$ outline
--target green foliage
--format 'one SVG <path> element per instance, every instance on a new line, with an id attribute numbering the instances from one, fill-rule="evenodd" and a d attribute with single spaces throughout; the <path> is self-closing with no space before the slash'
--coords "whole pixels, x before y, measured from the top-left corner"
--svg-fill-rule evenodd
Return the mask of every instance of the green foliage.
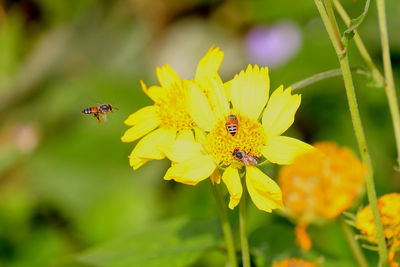
<path id="1" fill-rule="evenodd" d="M 176 267 L 183 266 L 188 266 L 201 256 L 206 250 L 216 245 L 216 234 L 214 230 L 216 225 L 214 221 L 193 221 L 185 219 L 176 219 L 164 223 L 160 222 L 155 225 L 151 225 L 147 230 L 134 234 L 124 234 L 124 236 L 108 242 L 96 248 L 94 248 L 78 256 L 78 261 L 96 266 L 116 266 L 120 267 L 127 266 L 172 266 Z"/>

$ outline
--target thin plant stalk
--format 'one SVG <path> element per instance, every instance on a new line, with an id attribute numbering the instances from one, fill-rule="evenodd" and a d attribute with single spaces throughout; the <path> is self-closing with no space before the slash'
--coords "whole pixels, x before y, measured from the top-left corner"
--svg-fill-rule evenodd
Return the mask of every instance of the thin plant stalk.
<path id="1" fill-rule="evenodd" d="M 383 76 L 374 63 L 364 44 L 364 43 L 361 38 L 357 31 L 358 30 L 355 30 L 354 35 L 354 39 L 356 46 L 359 51 L 361 56 L 369 69 L 372 73 L 374 80 L 379 83 L 383 87 L 385 83 L 385 80 Z M 333 0 L 333 2 L 334 6 L 341 18 L 348 27 L 351 23 L 351 19 L 341 4 L 339 0 Z"/>
<path id="2" fill-rule="evenodd" d="M 370 69 L 375 80 L 385 88 L 394 129 L 397 151 L 397 167 L 400 168 L 400 116 L 399 109 L 393 77 L 392 69 L 389 52 L 389 45 L 388 43 L 385 7 L 384 3 L 378 3 L 377 1 L 382 47 L 384 65 L 387 82 L 385 82 L 385 78 L 378 69 L 372 60 L 359 34 L 355 30 L 354 40 L 357 47 L 368 68 Z M 347 26 L 349 26 L 351 22 L 350 18 L 339 1 L 340 0 L 333 0 L 334 5 L 340 16 Z"/>
<path id="3" fill-rule="evenodd" d="M 390 56 L 389 41 L 388 36 L 385 7 L 385 0 L 376 0 L 377 5 L 379 26 L 380 32 L 382 51 L 382 55 L 384 67 L 385 79 L 386 80 L 385 87 L 393 122 L 397 148 L 398 155 L 397 162 L 397 168 L 400 168 L 400 117 L 398 104 L 394 81 L 391 61 Z"/>
<path id="4" fill-rule="evenodd" d="M 242 259 L 242 263 L 243 267 L 250 267 L 250 258 L 248 241 L 247 237 L 246 224 L 246 200 L 245 193 L 243 193 L 239 205 L 239 214 L 240 234 L 241 245 Z M 246 183 L 243 183 L 243 192 L 246 192 Z"/>
<path id="5" fill-rule="evenodd" d="M 352 230 L 343 218 L 339 217 L 338 220 L 339 225 L 351 249 L 353 255 L 359 267 L 367 267 L 369 266 L 359 245 Z"/>
<path id="6" fill-rule="evenodd" d="M 222 195 L 219 185 L 215 184 L 211 184 L 212 189 L 217 205 L 218 213 L 220 218 L 225 239 L 226 247 L 228 256 L 229 266 L 232 267 L 237 267 L 237 262 L 236 253 L 232 231 L 231 225 L 230 225 L 227 214 Z"/>
<path id="7" fill-rule="evenodd" d="M 335 37 L 337 32 L 338 32 L 337 23 L 331 23 L 332 21 L 336 21 L 330 1 L 331 0 L 324 0 L 326 5 L 326 10 L 322 0 L 314 0 L 330 39 L 333 44 L 336 53 L 338 57 L 344 81 L 351 117 L 355 134 L 357 140 L 363 163 L 366 165 L 367 169 L 366 178 L 365 176 L 368 199 L 373 213 L 375 228 L 376 226 L 376 237 L 378 241 L 380 266 L 386 265 L 387 259 L 387 251 L 382 224 L 380 219 L 375 188 L 374 184 L 372 164 L 365 137 L 360 116 L 353 82 L 350 68 L 346 49 L 340 39 Z"/>

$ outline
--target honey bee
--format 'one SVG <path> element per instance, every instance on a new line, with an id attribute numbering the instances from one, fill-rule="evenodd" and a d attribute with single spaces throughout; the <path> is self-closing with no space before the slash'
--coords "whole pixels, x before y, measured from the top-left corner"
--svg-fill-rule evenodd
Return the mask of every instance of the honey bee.
<path id="1" fill-rule="evenodd" d="M 82 113 L 85 114 L 93 114 L 93 116 L 100 122 L 104 117 L 105 119 L 106 114 L 112 112 L 113 110 L 113 108 L 111 104 L 103 104 L 98 107 L 89 107 L 82 110 Z"/>
<path id="2" fill-rule="evenodd" d="M 227 116 L 226 124 L 225 125 L 228 132 L 233 136 L 237 133 L 238 125 L 238 121 L 236 115 L 231 114 Z"/>
<path id="3" fill-rule="evenodd" d="M 111 104 L 103 104 L 99 106 L 98 109 L 101 114 L 104 114 L 109 113 L 113 111 L 113 108 Z"/>
<path id="4" fill-rule="evenodd" d="M 258 157 L 253 155 L 249 155 L 246 153 L 238 149 L 235 149 L 232 154 L 236 160 L 241 161 L 244 165 L 253 166 L 257 164 L 259 160 L 259 158 Z"/>

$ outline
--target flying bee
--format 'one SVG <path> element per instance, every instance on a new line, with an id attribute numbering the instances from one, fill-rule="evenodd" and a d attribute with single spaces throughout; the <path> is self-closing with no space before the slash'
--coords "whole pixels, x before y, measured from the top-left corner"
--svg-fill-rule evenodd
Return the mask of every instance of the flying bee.
<path id="1" fill-rule="evenodd" d="M 99 106 L 98 109 L 101 114 L 104 114 L 109 113 L 113 111 L 113 108 L 111 104 L 103 104 Z"/>
<path id="2" fill-rule="evenodd" d="M 232 154 L 236 160 L 240 161 L 241 162 L 245 165 L 252 166 L 256 165 L 258 163 L 259 159 L 258 157 L 253 155 L 249 155 L 246 153 L 238 149 L 235 149 Z"/>
<path id="3" fill-rule="evenodd" d="M 83 110 L 82 111 L 83 114 L 93 114 L 93 115 L 99 122 L 103 120 L 102 119 L 106 117 L 106 114 L 112 112 L 113 110 L 113 108 L 111 104 L 103 104 L 98 107 L 92 107 L 86 108 Z"/>
<path id="4" fill-rule="evenodd" d="M 238 121 L 236 115 L 231 114 L 227 116 L 226 124 L 225 125 L 228 132 L 233 136 L 237 133 L 238 125 Z"/>

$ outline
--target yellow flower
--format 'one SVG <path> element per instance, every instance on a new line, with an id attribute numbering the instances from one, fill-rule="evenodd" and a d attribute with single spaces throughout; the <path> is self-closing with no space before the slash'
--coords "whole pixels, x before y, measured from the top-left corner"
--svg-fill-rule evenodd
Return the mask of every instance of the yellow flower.
<path id="1" fill-rule="evenodd" d="M 363 164 L 355 157 L 351 151 L 345 148 L 339 148 L 336 144 L 329 142 L 321 142 L 314 145 L 318 150 L 304 154 L 295 159 L 292 165 L 283 167 L 280 172 L 279 179 L 279 183 L 283 192 L 283 201 L 285 205 L 288 216 L 297 222 L 296 232 L 297 242 L 303 250 L 308 250 L 311 246 L 311 241 L 306 232 L 306 228 L 310 223 L 317 222 L 327 219 L 334 218 L 350 207 L 363 188 L 365 171 Z"/>
<path id="2" fill-rule="evenodd" d="M 394 258 L 396 253 L 400 248 L 400 193 L 392 193 L 381 196 L 378 200 L 378 207 L 382 224 L 383 226 L 387 245 L 389 249 L 389 261 L 391 264 L 391 266 L 398 266 L 398 264 L 394 262 Z M 359 211 L 356 216 L 356 226 L 369 242 L 377 244 L 377 241 L 375 236 L 376 230 L 373 218 L 371 207 L 368 205 Z"/>
<path id="3" fill-rule="evenodd" d="M 285 259 L 280 261 L 273 264 L 272 267 L 316 267 L 318 266 L 316 263 L 308 261 L 298 258 L 288 258 L 290 259 Z"/>
<path id="4" fill-rule="evenodd" d="M 195 139 L 191 136 L 172 145 L 166 152 L 173 164 L 163 179 L 177 181 L 185 184 L 194 185 L 210 176 L 214 181 L 219 182 L 219 169 L 223 170 L 222 179 L 230 194 L 229 208 L 233 209 L 239 203 L 243 191 L 239 169 L 245 168 L 245 180 L 249 194 L 254 204 L 261 210 L 269 212 L 277 208 L 282 208 L 282 195 L 279 186 L 269 177 L 256 167 L 256 163 L 264 156 L 268 161 L 279 164 L 290 164 L 296 156 L 312 149 L 312 146 L 290 137 L 281 136 L 292 124 L 301 100 L 300 95 L 292 95 L 290 88 L 284 90 L 282 85 L 269 96 L 269 82 L 268 69 L 249 65 L 246 70 L 242 71 L 227 83 L 223 84 L 218 76 L 204 80 L 202 89 L 196 83 L 189 83 L 188 100 L 188 109 L 195 124 L 199 126 L 205 134 L 198 133 Z M 234 115 L 237 120 L 237 132 L 233 135 L 227 130 L 226 125 L 228 115 Z M 232 154 L 237 150 L 243 155 L 243 160 Z"/>
<path id="5" fill-rule="evenodd" d="M 156 70 L 160 86 L 152 86 L 148 88 L 142 80 L 141 85 L 144 92 L 154 101 L 154 105 L 144 107 L 132 114 L 125 120 L 125 124 L 132 127 L 125 132 L 121 139 L 124 142 L 132 142 L 142 138 L 135 147 L 129 157 L 130 165 L 136 170 L 151 159 L 162 159 L 166 156 L 162 151 L 161 146 L 170 145 L 184 137 L 192 134 L 192 129 L 197 127 L 186 108 L 186 100 L 188 89 L 188 81 L 182 80 L 174 70 L 167 64 Z M 218 48 L 212 48 L 207 53 L 199 62 L 193 83 L 198 83 L 200 87 L 208 78 L 215 76 L 222 62 L 223 54 Z"/>

